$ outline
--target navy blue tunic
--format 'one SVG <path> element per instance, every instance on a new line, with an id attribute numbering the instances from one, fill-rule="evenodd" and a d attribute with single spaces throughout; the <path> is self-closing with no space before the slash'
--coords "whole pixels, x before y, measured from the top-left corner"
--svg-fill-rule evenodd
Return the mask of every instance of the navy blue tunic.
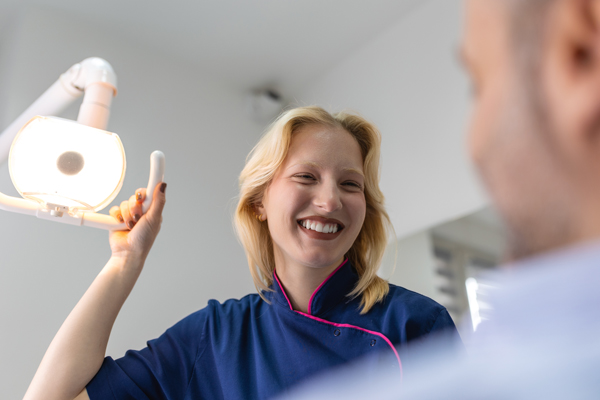
<path id="1" fill-rule="evenodd" d="M 106 357 L 100 370 L 86 388 L 91 399 L 265 399 L 282 393 L 287 389 L 313 375 L 357 358 L 378 352 L 387 353 L 393 361 L 389 366 L 402 372 L 401 361 L 395 348 L 433 332 L 456 329 L 446 309 L 429 298 L 390 283 L 390 292 L 383 302 L 376 304 L 366 315 L 360 315 L 360 299 L 349 300 L 347 296 L 357 283 L 358 277 L 350 262 L 346 261 L 319 286 L 309 301 L 308 314 L 293 310 L 276 274 L 272 292 L 265 293 L 268 303 L 257 294 L 248 295 L 239 300 L 228 300 L 222 304 L 212 299 L 205 308 L 188 316 L 169 329 L 157 339 L 149 341 L 146 348 L 139 351 L 128 351 L 125 356 L 117 360 Z"/>

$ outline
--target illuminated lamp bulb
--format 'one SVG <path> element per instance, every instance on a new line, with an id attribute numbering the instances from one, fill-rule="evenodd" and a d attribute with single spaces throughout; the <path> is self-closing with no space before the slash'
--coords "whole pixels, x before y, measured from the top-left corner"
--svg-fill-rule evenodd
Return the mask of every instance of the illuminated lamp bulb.
<path id="1" fill-rule="evenodd" d="M 47 205 L 68 207 L 72 211 L 98 211 L 104 208 L 115 198 L 122 186 L 126 167 L 125 153 L 118 135 L 61 118 L 36 116 L 23 126 L 13 141 L 9 156 L 9 170 L 12 181 L 16 189 L 22 197 Z"/>

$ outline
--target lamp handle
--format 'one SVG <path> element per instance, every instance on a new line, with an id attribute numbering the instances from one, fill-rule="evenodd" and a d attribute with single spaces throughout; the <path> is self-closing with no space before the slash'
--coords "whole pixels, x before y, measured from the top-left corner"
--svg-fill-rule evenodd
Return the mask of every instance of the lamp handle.
<path id="1" fill-rule="evenodd" d="M 144 214 L 148 211 L 152 202 L 154 191 L 157 185 L 164 180 L 165 161 L 165 157 L 162 152 L 157 150 L 152 153 L 150 159 L 151 159 L 149 179 L 147 187 L 146 196 L 145 200 L 142 204 L 142 210 Z"/>

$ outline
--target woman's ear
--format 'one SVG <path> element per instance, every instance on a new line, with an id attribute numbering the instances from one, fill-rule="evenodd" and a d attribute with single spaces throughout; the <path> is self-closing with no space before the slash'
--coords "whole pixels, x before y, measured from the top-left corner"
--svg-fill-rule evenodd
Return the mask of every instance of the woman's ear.
<path id="1" fill-rule="evenodd" d="M 253 206 L 255 215 L 257 219 L 261 222 L 265 221 L 267 218 L 266 210 L 263 204 L 262 203 L 258 203 Z"/>

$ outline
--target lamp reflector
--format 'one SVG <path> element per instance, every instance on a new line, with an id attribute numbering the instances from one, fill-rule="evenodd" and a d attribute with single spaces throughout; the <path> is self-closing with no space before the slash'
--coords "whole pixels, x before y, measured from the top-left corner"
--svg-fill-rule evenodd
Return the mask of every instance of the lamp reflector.
<path id="1" fill-rule="evenodd" d="M 82 211 L 98 211 L 107 206 L 115 198 L 122 186 L 126 167 L 125 153 L 121 142 L 117 134 L 83 125 L 74 121 L 53 117 L 36 116 L 23 126 L 13 142 L 9 157 L 9 170 L 13 184 L 22 197 L 43 203 L 64 206 Z"/>

